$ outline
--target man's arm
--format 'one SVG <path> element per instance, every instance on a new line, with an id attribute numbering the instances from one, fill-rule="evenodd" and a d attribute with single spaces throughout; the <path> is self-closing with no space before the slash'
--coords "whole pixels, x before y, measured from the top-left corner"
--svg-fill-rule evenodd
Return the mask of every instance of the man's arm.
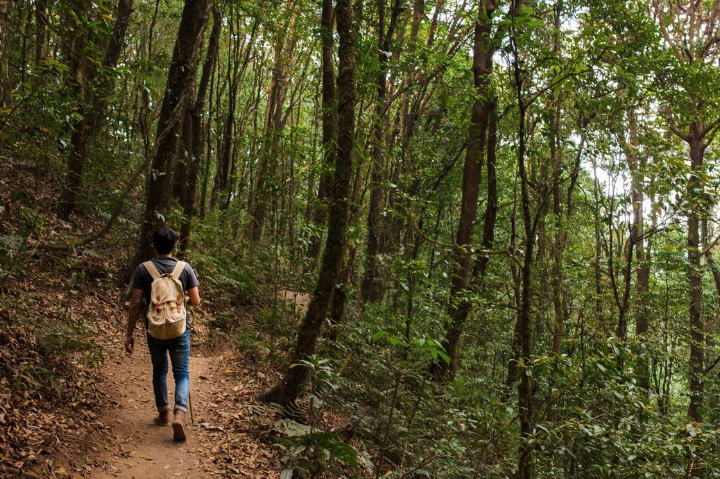
<path id="1" fill-rule="evenodd" d="M 186 304 L 189 306 L 197 306 L 199 305 L 201 301 L 200 299 L 198 287 L 190 288 L 187 292 L 186 300 Z"/>
<path id="2" fill-rule="evenodd" d="M 126 335 L 125 348 L 128 353 L 132 354 L 134 347 L 134 340 L 133 333 L 141 310 L 144 291 L 141 289 L 133 289 L 132 297 L 129 311 L 129 315 Z"/>

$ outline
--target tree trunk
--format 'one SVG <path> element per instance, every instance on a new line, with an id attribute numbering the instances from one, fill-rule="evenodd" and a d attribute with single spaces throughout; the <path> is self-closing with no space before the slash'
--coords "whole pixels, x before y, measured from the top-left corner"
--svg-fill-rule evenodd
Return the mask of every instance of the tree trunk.
<path id="1" fill-rule="evenodd" d="M 618 245 L 618 256 L 622 253 L 624 266 L 622 271 L 623 281 L 623 290 L 621 295 L 619 289 L 619 281 L 620 269 L 616 273 L 613 258 L 614 253 L 613 238 L 616 236 L 612 226 L 612 216 L 610 222 L 608 257 L 608 270 L 615 302 L 619 312 L 617 325 L 615 331 L 615 338 L 622 343 L 627 341 L 628 321 L 628 313 L 629 309 L 632 278 L 632 266 L 635 247 L 638 242 L 640 233 L 633 220 L 627 242 L 624 242 L 624 237 L 617 233 Z M 633 177 L 631 199 L 634 203 L 638 198 L 636 189 L 637 185 L 637 159 L 632 151 L 627 151 L 626 153 Z M 621 354 L 617 354 L 616 362 L 620 371 L 623 366 L 625 357 Z M 633 208 L 637 208 L 641 211 L 642 205 L 633 203 Z"/>
<path id="2" fill-rule="evenodd" d="M 378 255 L 384 253 L 387 233 L 382 220 L 383 214 L 383 199 L 385 195 L 385 187 L 384 180 L 386 167 L 384 161 L 384 142 L 387 114 L 386 98 L 387 94 L 387 63 L 390 46 L 399 14 L 399 0 L 395 0 L 387 33 L 385 29 L 385 8 L 386 0 L 378 0 L 378 57 L 379 69 L 376 79 L 376 90 L 375 107 L 373 121 L 373 138 L 370 192 L 370 200 L 367 223 L 368 227 L 367 246 L 365 254 L 366 264 L 360 291 L 361 300 L 359 304 L 372 303 L 379 300 L 385 284 L 385 277 Z"/>
<path id="3" fill-rule="evenodd" d="M 47 27 L 47 0 L 37 0 L 35 3 L 35 16 L 36 30 L 35 34 L 36 50 L 35 61 L 36 59 L 36 64 L 46 59 L 47 53 L 47 35 L 46 31 Z"/>
<path id="4" fill-rule="evenodd" d="M 521 190 L 521 208 L 525 238 L 523 260 L 521 270 L 521 279 L 522 291 L 517 316 L 517 328 L 520 350 L 519 362 L 524 368 L 518 387 L 518 413 L 520 421 L 521 444 L 519 450 L 517 473 L 517 479 L 531 479 L 533 475 L 532 460 L 533 445 L 529 442 L 532 435 L 534 418 L 532 398 L 533 394 L 532 381 L 528 370 L 531 360 L 531 304 L 533 295 L 531 277 L 536 239 L 536 223 L 531 216 L 528 177 L 525 164 L 526 144 L 526 112 L 527 108 L 523 94 L 523 84 L 519 62 L 519 54 L 514 23 L 512 27 L 511 43 L 513 58 L 512 64 L 515 90 L 519 115 L 518 149 L 517 154 L 519 175 Z"/>
<path id="5" fill-rule="evenodd" d="M 332 296 L 329 318 L 329 324 L 330 328 L 328 332 L 327 336 L 330 341 L 336 341 L 338 337 L 338 328 L 344 321 L 348 290 L 352 281 L 355 260 L 357 251 L 355 246 L 351 246 L 349 251 L 348 258 L 341 270 L 339 282 Z"/>
<path id="6" fill-rule="evenodd" d="M 312 221 L 316 228 L 320 228 L 324 226 L 327 220 L 327 201 L 329 185 L 332 180 L 332 170 L 334 166 L 335 159 L 337 132 L 337 115 L 334 61 L 333 54 L 334 44 L 332 32 L 334 20 L 333 15 L 332 0 L 323 0 L 322 7 L 321 28 L 322 50 L 322 133 L 323 159 L 317 195 L 318 201 L 314 208 Z M 321 235 L 312 235 L 308 253 L 308 257 L 314 260 L 318 257 L 321 245 Z"/>
<path id="7" fill-rule="evenodd" d="M 130 16 L 133 10 L 133 0 L 119 0 L 115 17 L 115 23 L 108 42 L 102 64 L 104 69 L 111 70 L 117 66 L 125 41 Z M 113 72 L 105 72 L 95 83 L 94 88 L 91 92 L 92 98 L 92 108 L 88 116 L 88 130 L 87 134 L 88 140 L 92 141 L 105 119 L 108 102 L 114 86 Z"/>
<path id="8" fill-rule="evenodd" d="M 210 175 L 210 167 L 211 163 L 210 154 L 212 150 L 212 136 L 210 133 L 212 130 L 212 123 L 215 89 L 215 82 L 217 66 L 217 61 L 211 70 L 210 79 L 210 91 L 207 120 L 205 123 L 205 150 L 207 153 L 204 157 L 204 163 L 202 166 L 202 181 L 200 197 L 200 218 L 204 218 L 207 204 L 207 192 Z"/>
<path id="9" fill-rule="evenodd" d="M 75 208 L 78 193 L 81 187 L 85 160 L 86 132 L 87 125 L 86 116 L 86 87 L 87 59 L 85 51 L 88 39 L 88 28 L 80 20 L 87 15 L 90 7 L 89 0 L 71 0 L 69 4 L 72 14 L 78 21 L 71 21 L 71 25 L 76 25 L 76 30 L 67 33 L 73 37 L 68 40 L 68 56 L 70 65 L 70 89 L 76 102 L 77 107 L 75 112 L 77 116 L 72 125 L 73 132 L 71 136 L 71 149 L 68 161 L 68 171 L 64 186 L 60 196 L 57 213 L 62 219 L 68 219 Z"/>
<path id="10" fill-rule="evenodd" d="M 690 148 L 691 172 L 687 187 L 687 197 L 691 210 L 687 217 L 688 227 L 687 239 L 689 268 L 688 269 L 688 278 L 690 298 L 689 315 L 690 337 L 690 370 L 689 387 L 690 391 L 689 418 L 695 422 L 703 422 L 703 417 L 701 410 L 703 406 L 704 384 L 703 380 L 704 370 L 704 324 L 702 318 L 702 273 L 700 261 L 702 255 L 701 250 L 699 225 L 700 205 L 698 200 L 701 196 L 703 187 L 700 181 L 700 173 L 703 163 L 704 151 L 701 133 L 702 127 L 696 122 L 692 122 L 689 127 L 688 142 Z"/>
<path id="11" fill-rule="evenodd" d="M 95 69 L 88 67 L 87 56 L 85 50 L 89 43 L 89 28 L 79 22 L 89 11 L 91 7 L 89 2 L 82 0 L 76 0 L 69 3 L 73 14 L 79 20 L 71 23 L 83 30 L 73 32 L 74 38 L 70 43 L 71 47 L 68 54 L 73 82 L 72 90 L 78 102 L 77 114 L 78 118 L 73 125 L 73 133 L 71 137 L 72 150 L 68 162 L 68 174 L 58 207 L 58 214 L 66 220 L 75 209 L 78 193 L 82 186 L 82 176 L 84 171 L 87 142 L 91 141 L 104 118 L 109 94 L 114 83 L 111 75 L 103 75 L 99 81 L 94 81 Z M 116 21 L 108 43 L 102 65 L 106 69 L 113 69 L 117 64 L 124 42 L 130 15 L 132 11 L 132 0 L 120 0 L 116 17 Z M 45 19 L 44 5 L 38 3 L 35 10 L 38 21 L 43 21 L 38 26 L 44 37 Z M 45 55 L 43 44 L 38 44 L 36 50 L 36 61 Z M 87 107 L 88 102 L 92 107 Z"/>
<path id="12" fill-rule="evenodd" d="M 228 104 L 222 137 L 222 146 L 218 152 L 215 182 L 211 195 L 211 207 L 215 207 L 219 200 L 223 210 L 229 200 L 230 178 L 233 160 L 232 156 L 234 132 L 235 132 L 236 104 L 241 63 L 240 59 L 241 53 L 240 36 L 235 31 L 236 18 L 231 4 L 229 16 L 229 31 L 230 47 L 228 55 L 227 73 L 228 89 Z M 250 41 L 247 46 L 245 61 L 242 67 L 244 73 L 248 60 L 257 26 L 257 21 L 255 21 Z"/>
<path id="13" fill-rule="evenodd" d="M 553 213 L 555 224 L 555 242 L 553 250 L 552 285 L 554 316 L 555 322 L 552 350 L 555 355 L 560 355 L 562 351 L 562 340 L 564 336 L 564 290 L 563 267 L 563 256 L 566 240 L 566 235 L 563 226 L 563 213 L 561 187 L 562 158 L 560 149 L 561 127 L 562 92 L 558 93 L 557 98 L 553 97 L 551 101 L 549 120 L 551 132 L 550 143 L 552 170 L 553 168 L 552 181 Z M 554 52 L 559 58 L 560 48 L 560 41 L 562 2 L 558 1 L 555 7 L 554 18 L 555 27 L 554 40 Z"/>
<path id="14" fill-rule="evenodd" d="M 187 248 L 190 238 L 193 218 L 195 214 L 197 183 L 200 165 L 204 156 L 204 134 L 208 134 L 202 130 L 202 119 L 207 91 L 218 54 L 222 20 L 217 4 L 212 6 L 213 20 L 213 26 L 210 37 L 206 59 L 204 63 L 196 99 L 192 107 L 187 109 L 185 121 L 191 124 L 184 127 L 182 143 L 190 148 L 187 157 L 187 172 L 186 181 L 181 190 L 180 201 L 184 214 L 180 234 L 183 247 Z"/>
<path id="15" fill-rule="evenodd" d="M 275 387 L 261 396 L 262 401 L 287 407 L 295 402 L 308 375 L 308 369 L 299 363 L 314 353 L 317 338 L 329 307 L 333 290 L 338 281 L 346 246 L 346 239 L 349 205 L 347 200 L 350 194 L 350 184 L 353 168 L 354 129 L 356 92 L 355 79 L 356 75 L 355 30 L 353 23 L 353 12 L 350 0 L 338 0 L 336 7 L 337 29 L 339 36 L 338 116 L 338 147 L 335 165 L 334 182 L 331 189 L 327 241 L 317 285 L 300 329 L 297 342 L 291 358 L 290 365 L 283 378 Z"/>
<path id="16" fill-rule="evenodd" d="M 124 45 L 130 17 L 133 10 L 133 0 L 119 0 L 113 30 L 110 36 L 103 61 L 103 65 L 107 68 L 114 68 L 118 63 L 122 49 Z"/>
<path id="17" fill-rule="evenodd" d="M 7 64 L 5 57 L 5 53 L 8 29 L 8 17 L 11 0 L 0 0 L 0 107 L 4 107 L 8 93 L 5 87 L 9 85 L 8 77 Z"/>
<path id="18" fill-rule="evenodd" d="M 288 7 L 292 11 L 289 23 L 286 27 L 287 33 L 278 37 L 275 45 L 273 73 L 266 112 L 266 118 L 254 193 L 257 199 L 252 210 L 249 227 L 252 241 L 257 243 L 261 239 L 270 201 L 269 183 L 277 181 L 276 176 L 278 162 L 276 156 L 276 152 L 283 124 L 281 112 L 287 89 L 287 79 L 289 56 L 286 51 L 293 52 L 297 40 L 295 3 L 291 2 Z M 287 36 L 291 38 L 286 48 L 285 40 Z"/>
<path id="19" fill-rule="evenodd" d="M 682 100 L 686 103 L 681 108 L 691 111 L 698 118 L 690 122 L 686 133 L 677 128 L 670 109 L 668 120 L 671 131 L 687 143 L 690 151 L 691 171 L 687 184 L 686 199 L 690 209 L 687 215 L 688 271 L 689 294 L 690 366 L 689 388 L 690 398 L 688 415 L 691 421 L 703 422 L 702 413 L 704 389 L 703 381 L 704 369 L 705 330 L 702 318 L 702 271 L 700 261 L 702 256 L 699 226 L 704 194 L 703 175 L 702 169 L 705 151 L 715 136 L 719 123 L 717 119 L 707 125 L 700 119 L 705 109 L 706 100 L 691 94 Z M 718 50 L 709 46 L 717 43 L 717 24 L 720 1 L 692 3 L 688 9 L 683 3 L 652 1 L 652 10 L 664 39 L 681 65 L 713 65 L 717 63 Z M 689 470 L 688 475 L 702 475 L 700 469 Z M 688 43 L 688 38 L 695 40 Z"/>
<path id="20" fill-rule="evenodd" d="M 458 352 L 459 341 L 470 306 L 465 297 L 468 291 L 472 245 L 476 222 L 483 156 L 486 149 L 486 137 L 489 113 L 493 107 L 487 96 L 495 49 L 491 40 L 492 15 L 496 7 L 495 0 L 486 0 L 479 12 L 475 30 L 473 53 L 473 71 L 477 99 L 473 106 L 471 121 L 468 133 L 468 143 L 463 171 L 461 211 L 455 244 L 453 250 L 453 266 L 450 295 L 451 301 L 448 312 L 450 319 L 443 346 L 451 360 L 449 364 L 442 362 L 433 362 L 431 369 L 436 379 L 442 381 L 454 376 L 458 366 Z"/>
<path id="21" fill-rule="evenodd" d="M 636 274 L 638 301 L 639 307 L 636 315 L 635 328 L 635 334 L 640 341 L 644 341 L 644 336 L 648 330 L 648 318 L 651 313 L 648 303 L 650 273 L 649 266 L 649 256 L 645 252 L 643 207 L 644 199 L 641 168 L 644 164 L 643 159 L 639 157 L 639 144 L 637 118 L 633 109 L 627 110 L 630 153 L 630 166 L 632 177 L 632 191 L 631 198 L 633 210 L 633 218 L 630 236 L 635 245 L 638 266 Z M 645 391 L 649 391 L 649 365 L 645 355 L 642 351 L 639 356 L 637 366 L 638 386 Z"/>
<path id="22" fill-rule="evenodd" d="M 603 289 L 602 284 L 601 266 L 602 262 L 601 245 L 601 222 L 599 208 L 600 208 L 599 191 L 600 187 L 597 172 L 597 162 L 594 156 L 592 160 L 593 170 L 593 197 L 595 208 L 593 208 L 594 232 L 594 258 L 593 265 L 595 292 L 595 314 L 597 323 L 602 333 L 607 333 L 607 327 L 603 311 L 602 302 Z"/>
<path id="23" fill-rule="evenodd" d="M 128 277 L 136 265 L 151 258 L 153 253 L 149 238 L 152 232 L 159 227 L 167 225 L 172 199 L 172 178 L 177 154 L 177 150 L 185 109 L 191 99 L 196 76 L 196 57 L 200 48 L 207 19 L 209 0 L 186 0 L 184 6 L 177 37 L 168 74 L 168 78 L 157 127 L 156 148 L 151 167 L 152 175 L 147 183 L 145 211 L 137 251 L 130 266 Z"/>

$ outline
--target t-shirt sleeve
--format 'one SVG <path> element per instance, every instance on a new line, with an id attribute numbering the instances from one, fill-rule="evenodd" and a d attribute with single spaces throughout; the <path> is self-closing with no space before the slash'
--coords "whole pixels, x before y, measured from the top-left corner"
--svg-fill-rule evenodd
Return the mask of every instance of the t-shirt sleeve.
<path id="1" fill-rule="evenodd" d="M 133 280 L 133 289 L 145 289 L 144 280 L 148 274 L 146 269 L 143 264 L 139 264 L 136 269 Z"/>
<path id="2" fill-rule="evenodd" d="M 186 291 L 199 286 L 198 280 L 192 267 L 187 263 L 183 271 L 183 275 L 185 276 L 185 280 L 183 283 Z"/>

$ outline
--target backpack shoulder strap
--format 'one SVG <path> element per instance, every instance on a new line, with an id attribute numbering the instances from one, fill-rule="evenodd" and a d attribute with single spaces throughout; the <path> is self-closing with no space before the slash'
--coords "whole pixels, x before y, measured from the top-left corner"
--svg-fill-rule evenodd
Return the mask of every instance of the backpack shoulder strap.
<path id="1" fill-rule="evenodd" d="M 152 276 L 153 280 L 155 280 L 161 277 L 161 275 L 152 261 L 148 261 L 143 263 L 143 264 L 151 276 Z"/>
<path id="2" fill-rule="evenodd" d="M 179 279 L 179 278 L 183 271 L 187 263 L 182 261 L 177 261 L 177 262 L 171 274 L 172 274 L 173 278 L 180 280 Z"/>

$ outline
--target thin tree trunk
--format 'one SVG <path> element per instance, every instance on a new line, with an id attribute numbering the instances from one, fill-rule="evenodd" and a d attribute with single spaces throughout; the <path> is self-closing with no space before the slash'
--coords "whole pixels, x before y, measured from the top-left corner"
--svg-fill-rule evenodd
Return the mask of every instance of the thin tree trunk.
<path id="1" fill-rule="evenodd" d="M 519 117 L 518 148 L 517 152 L 518 168 L 521 190 L 521 209 L 525 239 L 521 278 L 522 291 L 517 316 L 517 328 L 520 350 L 520 362 L 525 369 L 518 386 L 518 412 L 520 420 L 520 431 L 521 441 L 516 478 L 521 479 L 531 479 L 533 475 L 532 460 L 533 444 L 529 443 L 532 435 L 534 418 L 532 397 L 533 393 L 531 374 L 528 374 L 531 358 L 531 304 L 533 295 L 531 277 L 536 239 L 537 222 L 531 217 L 528 177 L 525 164 L 526 144 L 526 120 L 527 106 L 523 93 L 523 82 L 520 70 L 518 47 L 514 22 L 511 27 L 512 66 L 513 70 L 515 92 Z M 520 4 L 513 3 L 513 21 Z"/>
<path id="2" fill-rule="evenodd" d="M 633 219 L 631 233 L 631 240 L 635 244 L 637 260 L 639 264 L 636 272 L 637 290 L 638 296 L 637 300 L 639 307 L 636 317 L 635 328 L 636 337 L 642 341 L 648 330 L 648 318 L 651 312 L 648 306 L 649 280 L 650 280 L 649 259 L 645 252 L 643 207 L 644 199 L 641 168 L 645 162 L 639 156 L 639 144 L 637 118 L 633 109 L 628 109 L 627 113 L 630 151 L 630 165 L 632 177 L 632 195 Z M 638 386 L 645 391 L 649 391 L 649 366 L 645 355 L 640 353 L 637 366 Z"/>
<path id="3" fill-rule="evenodd" d="M 593 171 L 593 195 L 595 209 L 593 207 L 594 223 L 595 251 L 593 264 L 595 292 L 595 310 L 596 320 L 602 333 L 607 333 L 607 328 L 603 312 L 602 303 L 602 293 L 603 295 L 601 268 L 601 237 L 600 216 L 599 209 L 600 205 L 599 196 L 599 182 L 597 174 L 597 163 L 594 155 L 592 159 Z"/>
<path id="4" fill-rule="evenodd" d="M 553 301 L 555 325 L 553 339 L 552 352 L 559 356 L 562 351 L 562 341 L 564 334 L 564 289 L 563 266 L 563 254 L 567 237 L 563 227 L 561 183 L 562 159 L 560 148 L 562 98 L 562 91 L 557 97 L 552 99 L 550 115 L 551 138 L 550 139 L 551 159 L 553 171 L 552 180 L 553 211 L 555 223 L 555 243 L 553 248 L 552 285 Z M 554 19 L 555 26 L 554 41 L 554 53 L 559 56 L 560 48 L 560 19 L 562 11 L 562 1 L 558 1 L 555 6 Z"/>
<path id="5" fill-rule="evenodd" d="M 240 58 L 241 52 L 240 37 L 235 30 L 237 20 L 231 3 L 229 17 L 229 28 L 230 50 L 228 54 L 227 79 L 229 85 L 227 110 L 222 138 L 222 146 L 218 153 L 216 179 L 211 196 L 211 207 L 215 207 L 219 200 L 222 210 L 225 206 L 229 200 L 230 192 L 230 178 L 233 160 L 232 154 L 234 133 L 235 132 L 236 104 L 241 63 Z M 252 49 L 252 45 L 257 26 L 257 19 L 253 26 L 252 38 L 248 45 L 245 57 L 245 61 L 242 67 L 244 72 L 249 60 L 249 54 Z M 227 195 L 221 200 L 220 195 Z"/>
<path id="6" fill-rule="evenodd" d="M 181 229 L 181 240 L 184 247 L 188 247 L 192 228 L 192 221 L 195 214 L 197 182 L 201 163 L 205 155 L 204 148 L 205 143 L 203 135 L 208 133 L 202 129 L 202 118 L 207 91 L 218 54 L 222 20 L 217 4 L 212 5 L 213 25 L 209 41 L 207 55 L 205 60 L 196 98 L 194 104 L 187 110 L 185 122 L 189 122 L 190 126 L 184 127 L 182 144 L 189 145 L 189 153 L 187 157 L 187 173 L 186 182 L 183 186 L 180 197 L 184 214 Z"/>
<path id="7" fill-rule="evenodd" d="M 30 32 L 32 27 L 33 9 L 31 5 L 25 4 L 24 1 L 20 8 L 18 9 L 19 13 L 18 17 L 27 12 L 25 19 L 24 26 L 21 35 L 20 60 L 19 70 L 21 83 L 25 83 L 27 79 L 28 66 L 28 41 L 30 38 Z M 5 70 L 4 81 L 9 83 L 9 70 Z M 5 69 L 10 65 L 6 64 Z"/>
<path id="8" fill-rule="evenodd" d="M 71 32 L 67 32 L 74 38 L 68 39 L 68 54 L 70 65 L 70 89 L 76 102 L 76 119 L 72 123 L 71 148 L 68 160 L 68 171 L 64 186 L 60 196 L 57 213 L 62 219 L 68 219 L 75 209 L 78 193 L 81 187 L 85 160 L 86 132 L 87 125 L 86 116 L 86 88 L 87 58 L 85 52 L 88 39 L 88 28 L 80 21 L 88 12 L 91 4 L 86 0 L 74 0 L 69 2 L 72 14 L 78 20 L 70 22 L 77 27 Z"/>
<path id="9" fill-rule="evenodd" d="M 207 201 L 207 191 L 210 178 L 210 171 L 212 144 L 212 138 L 211 131 L 213 111 L 215 90 L 215 82 L 217 66 L 217 61 L 211 70 L 209 103 L 207 119 L 205 129 L 205 151 L 202 175 L 202 181 L 200 199 L 200 219 L 205 217 Z"/>
<path id="10" fill-rule="evenodd" d="M 153 253 L 149 238 L 152 232 L 157 228 L 168 224 L 172 195 L 172 178 L 177 154 L 177 150 L 185 109 L 192 97 L 196 75 L 196 59 L 203 36 L 203 31 L 207 22 L 209 0 L 186 0 L 184 6 L 177 37 L 170 66 L 157 129 L 156 148 L 151 167 L 153 173 L 148 182 L 145 209 L 137 251 L 128 270 L 128 278 L 136 265 L 152 257 Z"/>
<path id="11" fill-rule="evenodd" d="M 249 227 L 252 241 L 257 243 L 261 239 L 270 201 L 269 183 L 276 181 L 277 163 L 275 156 L 282 127 L 281 122 L 281 111 L 287 89 L 287 79 L 289 56 L 285 51 L 293 52 L 297 38 L 295 2 L 291 2 L 288 7 L 292 11 L 289 23 L 286 28 L 287 34 L 278 36 L 275 46 L 273 75 L 270 87 L 265 125 L 259 163 L 255 185 L 255 193 L 257 200 L 252 211 Z M 288 49 L 285 42 L 287 36 L 291 36 Z"/>
<path id="12" fill-rule="evenodd" d="M 35 3 L 35 16 L 36 30 L 35 34 L 36 50 L 35 61 L 36 59 L 36 64 L 46 59 L 47 53 L 47 35 L 46 31 L 47 27 L 47 0 L 37 0 Z M 0 43 L 3 41 L 0 38 Z"/>
<path id="13" fill-rule="evenodd" d="M 5 56 L 8 28 L 8 20 L 11 0 L 0 0 L 0 106 L 4 107 L 6 103 L 8 92 L 6 88 L 9 84 L 7 62 Z"/>
<path id="14" fill-rule="evenodd" d="M 329 307 L 333 290 L 338 281 L 346 246 L 346 237 L 349 207 L 350 182 L 353 170 L 354 131 L 356 92 L 355 80 L 356 76 L 355 29 L 353 23 L 353 12 L 350 0 L 338 0 L 336 7 L 337 29 L 339 36 L 338 116 L 338 147 L 335 165 L 334 183 L 331 189 L 328 229 L 328 236 L 320 273 L 315 290 L 299 332 L 297 343 L 291 359 L 290 365 L 283 378 L 274 388 L 262 395 L 261 400 L 287 407 L 295 402 L 308 375 L 308 369 L 299 363 L 314 353 L 317 338 Z"/>
<path id="15" fill-rule="evenodd" d="M 470 266 L 473 240 L 477 213 L 483 156 L 486 151 L 486 139 L 489 114 L 493 106 L 491 101 L 487 100 L 487 94 L 495 49 L 491 40 L 492 15 L 496 7 L 495 0 L 486 0 L 479 10 L 475 31 L 473 54 L 473 72 L 477 99 L 473 106 L 471 121 L 468 133 L 468 143 L 463 170 L 461 211 L 455 244 L 453 250 L 453 269 L 451 277 L 450 305 L 448 312 L 450 320 L 443 345 L 451 360 L 449 364 L 439 361 L 432 364 L 431 371 L 437 380 L 442 381 L 453 377 L 458 367 L 459 340 L 469 311 L 470 305 L 465 298 L 470 280 Z"/>
<path id="16" fill-rule="evenodd" d="M 240 122 L 236 125 L 234 119 L 232 120 L 228 116 L 228 123 L 232 122 L 233 126 L 232 134 L 226 139 L 223 154 L 227 155 L 224 160 L 225 172 L 225 184 L 223 189 L 224 197 L 224 201 L 221 207 L 224 210 L 228 209 L 232 198 L 237 176 L 237 151 L 238 145 L 237 141 L 228 141 L 234 136 L 241 137 L 248 113 L 246 107 L 244 114 L 240 116 Z M 250 61 L 250 56 L 253 51 L 254 44 L 258 31 L 259 23 L 259 19 L 255 17 L 249 40 L 245 46 L 246 47 L 239 73 L 236 72 L 233 82 L 233 88 L 237 90 L 245 77 Z M 236 100 L 237 93 L 235 91 L 233 100 L 232 115 L 235 116 Z M 242 46 L 238 45 L 237 48 L 238 56 L 242 50 Z"/>
<path id="17" fill-rule="evenodd" d="M 703 421 L 702 409 L 703 405 L 704 387 L 703 377 L 704 371 L 704 324 L 702 318 L 702 289 L 701 250 L 699 226 L 700 215 L 698 198 L 701 196 L 703 187 L 700 182 L 700 173 L 703 163 L 704 150 L 700 133 L 702 127 L 695 122 L 691 122 L 689 129 L 688 142 L 690 148 L 691 172 L 687 187 L 687 193 L 688 201 L 692 208 L 687 217 L 688 227 L 688 234 L 687 238 L 689 267 L 688 272 L 688 278 L 690 297 L 689 315 L 690 337 L 690 371 L 689 386 L 690 392 L 689 417 L 692 421 L 699 422 Z"/>
<path id="18" fill-rule="evenodd" d="M 367 246 L 365 254 L 365 270 L 360 291 L 361 305 L 378 301 L 385 283 L 385 276 L 378 255 L 384 253 L 387 234 L 382 219 L 383 215 L 385 190 L 384 180 L 386 167 L 384 159 L 384 151 L 383 147 L 387 120 L 387 107 L 386 103 L 387 89 L 387 65 L 390 48 L 400 11 L 400 0 L 394 0 L 390 23 L 386 33 L 385 28 L 385 8 L 386 0 L 378 0 L 378 57 L 379 69 L 376 79 L 376 90 L 375 107 L 373 121 L 373 139 L 370 193 L 370 202 L 368 212 L 368 224 Z"/>
<path id="19" fill-rule="evenodd" d="M 318 202 L 313 211 L 312 221 L 316 228 L 320 228 L 324 226 L 327 220 L 327 200 L 335 159 L 337 132 L 337 115 L 335 77 L 333 52 L 334 44 L 332 32 L 334 21 L 333 15 L 332 0 L 323 0 L 322 7 L 321 28 L 322 50 L 322 133 L 323 161 L 321 169 L 317 195 Z M 314 261 L 319 255 L 321 244 L 321 235 L 312 235 L 307 256 Z"/>
<path id="20" fill-rule="evenodd" d="M 124 45 L 130 17 L 133 10 L 133 0 L 119 0 L 115 17 L 115 22 L 108 43 L 102 63 L 104 69 L 113 70 L 117 65 Z M 87 136 L 89 141 L 93 140 L 97 132 L 102 125 L 105 118 L 108 102 L 114 86 L 113 72 L 106 72 L 95 83 L 94 88 L 91 92 L 92 100 L 92 107 L 88 116 L 88 129 Z"/>

